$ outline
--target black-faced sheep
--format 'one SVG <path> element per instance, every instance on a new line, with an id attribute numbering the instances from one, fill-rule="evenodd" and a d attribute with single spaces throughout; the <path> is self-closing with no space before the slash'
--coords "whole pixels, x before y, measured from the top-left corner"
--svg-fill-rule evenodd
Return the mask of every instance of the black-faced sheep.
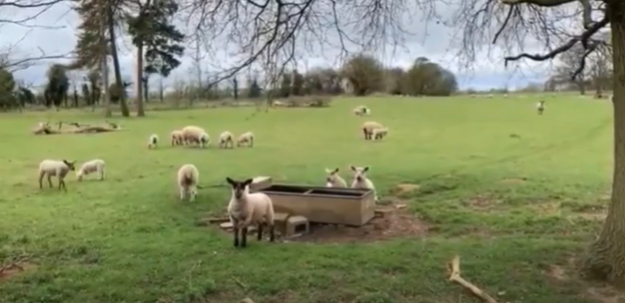
<path id="1" fill-rule="evenodd" d="M 369 171 L 369 167 L 361 167 L 349 166 L 354 174 L 353 181 L 351 185 L 352 188 L 370 189 L 374 191 L 375 197 L 375 202 L 380 201 L 376 191 L 373 182 L 365 175 Z"/>
<path id="2" fill-rule="evenodd" d="M 254 134 L 251 132 L 246 132 L 238 137 L 237 142 L 237 146 L 240 147 L 244 145 L 248 146 L 249 147 L 253 147 L 254 143 Z"/>
<path id="3" fill-rule="evenodd" d="M 370 115 L 371 111 L 368 107 L 362 105 L 357 107 L 353 110 L 353 111 L 355 115 L 360 116 Z"/>
<path id="4" fill-rule="evenodd" d="M 73 171 L 75 170 L 75 161 L 71 162 L 64 160 L 43 160 L 39 166 L 39 185 L 41 190 L 44 186 L 42 185 L 44 176 L 47 176 L 48 182 L 51 189 L 53 187 L 51 179 L 52 176 L 57 176 L 59 183 L 58 188 L 60 191 L 61 187 L 66 191 L 67 191 L 64 179 L 67 174 L 70 170 Z"/>
<path id="5" fill-rule="evenodd" d="M 545 109 L 545 101 L 542 100 L 538 102 L 536 106 L 537 107 L 537 111 L 539 115 L 542 115 Z"/>
<path id="6" fill-rule="evenodd" d="M 210 144 L 210 136 L 206 133 L 202 133 L 199 138 L 200 144 L 201 147 L 204 148 Z"/>
<path id="7" fill-rule="evenodd" d="M 257 239 L 261 241 L 263 233 L 263 226 L 267 225 L 269 230 L 271 242 L 275 241 L 275 236 L 274 213 L 273 204 L 271 198 L 265 194 L 260 192 L 254 193 L 249 193 L 249 186 L 253 181 L 253 179 L 248 179 L 242 182 L 234 180 L 228 177 L 226 180 L 230 185 L 232 190 L 231 197 L 228 207 L 228 213 L 233 228 L 234 238 L 234 247 L 240 247 L 242 248 L 247 246 L 247 237 L 248 227 L 252 224 L 256 224 L 258 232 Z M 239 233 L 241 237 L 239 240 Z"/>
<path id="8" fill-rule="evenodd" d="M 365 139 L 366 140 L 371 140 L 373 137 L 373 131 L 374 129 L 383 128 L 383 125 L 377 122 L 372 121 L 368 121 L 364 123 L 363 122 L 362 129 Z"/>
<path id="9" fill-rule="evenodd" d="M 100 180 L 104 180 L 105 176 L 105 162 L 100 159 L 95 159 L 84 163 L 76 172 L 76 176 L 78 181 L 82 181 L 84 177 L 94 172 L 98 174 Z"/>
<path id="10" fill-rule="evenodd" d="M 159 140 L 159 138 L 157 134 L 152 134 L 148 139 L 148 149 L 152 149 L 157 147 Z"/>
<path id="11" fill-rule="evenodd" d="M 177 184 L 179 188 L 180 196 L 180 200 L 183 201 L 188 194 L 190 196 L 189 201 L 192 202 L 194 201 L 197 194 L 197 190 L 199 181 L 199 172 L 195 165 L 191 164 L 185 164 L 178 169 L 177 176 Z"/>
<path id="12" fill-rule="evenodd" d="M 327 175 L 326 178 L 326 187 L 333 187 L 346 188 L 347 184 L 345 180 L 338 174 L 339 170 L 339 168 L 332 170 L 326 168 L 325 170 Z"/>

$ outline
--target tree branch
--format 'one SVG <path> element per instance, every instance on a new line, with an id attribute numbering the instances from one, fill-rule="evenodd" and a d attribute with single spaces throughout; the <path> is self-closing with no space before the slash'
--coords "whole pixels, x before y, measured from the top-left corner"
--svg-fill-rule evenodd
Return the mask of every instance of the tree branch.
<path id="1" fill-rule="evenodd" d="M 3 6 L 9 6 L 19 8 L 38 8 L 50 6 L 63 2 L 67 1 L 65 0 L 52 0 L 50 1 L 34 1 L 30 3 L 25 3 L 28 1 L 0 1 L 0 7 Z"/>

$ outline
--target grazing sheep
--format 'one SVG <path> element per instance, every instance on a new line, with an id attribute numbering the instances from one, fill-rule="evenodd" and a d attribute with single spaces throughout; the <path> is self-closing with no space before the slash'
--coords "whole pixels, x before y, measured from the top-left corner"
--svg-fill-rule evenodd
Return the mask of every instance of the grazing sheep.
<path id="1" fill-rule="evenodd" d="M 379 198 L 376 191 L 373 182 L 365 175 L 369 171 L 369 167 L 360 167 L 350 166 L 350 167 L 354 174 L 354 179 L 351 186 L 352 188 L 356 188 L 369 189 L 373 190 L 375 195 L 375 201 L 378 202 Z"/>
<path id="2" fill-rule="evenodd" d="M 202 133 L 199 138 L 200 146 L 202 148 L 206 148 L 210 143 L 210 136 L 206 133 Z"/>
<path id="3" fill-rule="evenodd" d="M 382 127 L 384 128 L 379 128 L 373 129 L 372 134 L 374 140 L 380 140 L 384 138 L 388 133 L 389 129 L 386 127 Z"/>
<path id="4" fill-rule="evenodd" d="M 261 241 L 263 233 L 263 225 L 267 225 L 269 229 L 271 242 L 275 241 L 274 209 L 271 198 L 264 193 L 259 192 L 253 193 L 249 193 L 249 186 L 253 181 L 253 179 L 248 179 L 242 182 L 236 181 L 228 177 L 225 180 L 231 185 L 232 191 L 231 198 L 228 207 L 228 212 L 234 235 L 234 247 L 239 247 L 243 248 L 247 246 L 247 235 L 248 227 L 252 224 L 257 224 L 257 231 L 258 229 L 257 239 Z M 239 242 L 239 233 L 241 233 L 241 239 Z"/>
<path id="5" fill-rule="evenodd" d="M 326 187 L 333 187 L 346 188 L 347 184 L 345 180 L 338 174 L 339 170 L 339 168 L 332 170 L 326 168 L 325 170 L 327 175 L 326 178 L 327 184 L 326 182 Z"/>
<path id="6" fill-rule="evenodd" d="M 159 138 L 157 134 L 151 134 L 148 140 L 148 149 L 156 148 L 159 140 Z"/>
<path id="7" fill-rule="evenodd" d="M 225 132 L 222 132 L 219 138 L 219 147 L 222 148 L 228 148 L 228 146 L 231 148 L 235 147 L 234 146 L 234 136 L 231 132 L 227 131 L 223 131 Z"/>
<path id="8" fill-rule="evenodd" d="M 195 144 L 201 145 L 200 136 L 207 131 L 199 127 L 195 126 L 187 126 L 182 129 L 183 135 L 183 140 L 185 144 L 190 144 L 194 143 Z"/>
<path id="9" fill-rule="evenodd" d="M 544 111 L 545 107 L 545 102 L 546 101 L 542 100 L 538 102 L 536 106 L 537 107 L 537 111 L 539 115 L 542 115 Z"/>
<path id="10" fill-rule="evenodd" d="M 194 201 L 197 194 L 197 190 L 199 181 L 199 172 L 195 165 L 191 164 L 185 164 L 178 169 L 177 176 L 177 183 L 179 188 L 180 194 L 180 200 L 183 201 L 188 194 L 190 196 L 189 201 L 192 202 Z"/>
<path id="11" fill-rule="evenodd" d="M 355 115 L 360 116 L 370 115 L 371 111 L 368 107 L 362 105 L 357 107 L 353 110 L 353 111 Z"/>
<path id="12" fill-rule="evenodd" d="M 365 140 L 371 140 L 373 137 L 373 131 L 374 129 L 383 128 L 383 125 L 377 122 L 371 121 L 367 121 L 362 125 L 362 129 L 364 134 Z"/>
<path id="13" fill-rule="evenodd" d="M 83 177 L 92 173 L 97 172 L 99 177 L 99 180 L 104 180 L 105 176 L 105 163 L 103 160 L 99 159 L 95 159 L 84 163 L 80 168 L 80 169 L 76 171 L 76 176 L 78 181 L 82 181 Z"/>
<path id="14" fill-rule="evenodd" d="M 254 134 L 251 132 L 246 132 L 238 137 L 237 142 L 237 146 L 239 147 L 245 145 L 246 145 L 249 147 L 253 147 L 254 143 Z"/>
<path id="15" fill-rule="evenodd" d="M 171 145 L 174 146 L 179 145 L 183 145 L 184 143 L 184 135 L 182 131 L 183 130 L 173 130 L 170 135 L 171 141 Z"/>
<path id="16" fill-rule="evenodd" d="M 75 170 L 75 162 L 69 162 L 65 160 L 43 160 L 39 166 L 39 185 L 41 190 L 43 187 L 42 182 L 43 178 L 47 175 L 48 182 L 51 189 L 53 187 L 51 179 L 52 176 L 56 176 L 59 181 L 58 189 L 60 190 L 62 186 L 64 190 L 67 191 L 64 179 L 67 174 L 70 170 L 73 171 Z"/>

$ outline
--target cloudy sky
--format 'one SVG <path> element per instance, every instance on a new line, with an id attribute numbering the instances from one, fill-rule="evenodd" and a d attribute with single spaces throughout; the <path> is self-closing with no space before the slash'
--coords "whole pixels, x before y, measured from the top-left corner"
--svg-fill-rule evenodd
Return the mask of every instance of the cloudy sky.
<path id="1" fill-rule="evenodd" d="M 494 47 L 489 53 L 484 52 L 479 54 L 469 70 L 461 66 L 455 58 L 458 48 L 456 31 L 442 25 L 428 24 L 427 29 L 423 21 L 415 21 L 413 28 L 421 29 L 411 31 L 415 34 L 407 38 L 403 45 L 393 52 L 390 46 L 376 52 L 385 65 L 407 67 L 418 57 L 426 57 L 455 72 L 458 78 L 461 88 L 487 89 L 505 87 L 513 88 L 524 86 L 531 82 L 543 82 L 551 67 L 549 63 L 541 64 L 533 62 L 525 62 L 516 67 L 505 68 L 503 62 L 503 51 Z M 47 55 L 66 54 L 71 52 L 76 42 L 75 29 L 78 23 L 78 17 L 67 4 L 59 4 L 43 12 L 29 23 L 33 25 L 44 25 L 52 28 L 35 28 L 9 24 L 0 25 L 0 48 L 12 47 L 11 59 L 17 59 L 40 54 L 42 49 Z M 45 83 L 45 71 L 52 62 L 42 62 L 41 64 L 16 72 L 16 78 L 24 84 L 36 87 Z M 190 57 L 191 52 L 187 52 L 180 67 L 175 70 L 164 83 L 171 86 L 174 82 L 193 79 L 195 65 Z M 309 67 L 316 66 L 326 66 L 336 64 L 331 58 L 336 57 L 337 51 L 325 46 L 325 51 L 323 55 L 318 51 L 308 56 L 305 65 Z M 120 43 L 122 75 L 126 79 L 131 80 L 134 58 L 130 50 L 130 42 Z M 0 18 L 16 20 L 33 15 L 39 11 L 33 10 L 12 11 L 3 7 Z M 211 68 L 220 68 L 227 64 L 226 51 L 213 56 L 204 63 Z"/>

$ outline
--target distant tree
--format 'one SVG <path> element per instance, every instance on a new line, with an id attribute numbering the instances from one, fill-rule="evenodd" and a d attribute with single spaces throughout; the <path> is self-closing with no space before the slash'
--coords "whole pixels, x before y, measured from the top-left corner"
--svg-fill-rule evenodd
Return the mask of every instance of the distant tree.
<path id="1" fill-rule="evenodd" d="M 279 92 L 278 97 L 285 98 L 290 96 L 292 90 L 291 85 L 292 81 L 292 77 L 290 73 L 286 72 L 282 74 Z"/>
<path id="2" fill-rule="evenodd" d="M 46 106 L 55 105 L 58 110 L 64 100 L 67 107 L 67 92 L 70 86 L 69 79 L 66 72 L 68 68 L 63 65 L 59 64 L 54 64 L 47 70 L 47 75 L 48 81 L 44 93 L 46 97 Z"/>
<path id="3" fill-rule="evenodd" d="M 291 90 L 291 94 L 296 96 L 300 96 L 303 95 L 304 89 L 304 84 L 305 80 L 303 75 L 296 70 L 294 70 L 292 74 Z"/>
<path id="4" fill-rule="evenodd" d="M 132 84 L 128 82 L 123 82 L 121 86 L 120 86 L 116 83 L 112 83 L 109 87 L 109 95 L 111 99 L 111 102 L 116 104 L 117 103 L 121 101 L 127 95 L 126 88 Z"/>
<path id="5" fill-rule="evenodd" d="M 90 99 L 90 105 L 100 104 L 99 103 L 102 92 L 101 81 L 100 82 L 101 76 L 98 70 L 95 69 L 90 71 L 87 75 L 87 79 L 89 83 Z"/>
<path id="6" fill-rule="evenodd" d="M 0 105 L 6 110 L 12 108 L 16 104 L 13 92 L 15 88 L 16 84 L 12 73 L 5 69 L 0 69 Z"/>
<path id="7" fill-rule="evenodd" d="M 399 67 L 393 68 L 385 71 L 386 88 L 385 89 L 387 92 L 393 95 L 407 94 L 408 92 L 406 85 L 406 71 Z"/>
<path id="8" fill-rule="evenodd" d="M 232 78 L 233 86 L 233 96 L 235 100 L 238 100 L 238 96 L 239 90 L 237 77 L 236 76 Z"/>
<path id="9" fill-rule="evenodd" d="M 437 64 L 424 57 L 421 57 L 416 59 L 412 66 L 407 72 L 405 82 L 406 87 L 405 88 L 407 94 L 414 95 L 447 96 L 457 91 L 458 87 L 457 81 L 455 75 L 451 72 L 443 68 Z"/>
<path id="10" fill-rule="evenodd" d="M 250 84 L 249 91 L 249 98 L 257 98 L 261 97 L 262 94 L 261 89 L 256 78 L 253 78 Z"/>
<path id="11" fill-rule="evenodd" d="M 556 65 L 555 74 L 550 80 L 553 82 L 551 84 L 555 91 L 555 86 L 566 84 L 571 84 L 577 87 L 581 95 L 585 95 L 587 86 L 589 81 L 588 77 L 588 73 L 584 70 L 578 74 L 575 78 L 571 77 L 580 69 L 581 59 L 585 52 L 584 48 L 580 45 L 576 45 L 567 52 L 563 54 L 559 57 L 559 61 Z"/>
<path id="12" fill-rule="evenodd" d="M 91 93 L 89 89 L 89 85 L 87 83 L 83 83 L 81 86 L 81 93 L 84 100 L 87 105 L 92 105 L 94 101 L 92 98 Z"/>
<path id="13" fill-rule="evenodd" d="M 353 93 L 358 96 L 363 96 L 383 89 L 383 68 L 381 62 L 374 57 L 362 54 L 358 54 L 349 59 L 342 67 L 342 74 L 350 83 L 353 89 Z"/>

